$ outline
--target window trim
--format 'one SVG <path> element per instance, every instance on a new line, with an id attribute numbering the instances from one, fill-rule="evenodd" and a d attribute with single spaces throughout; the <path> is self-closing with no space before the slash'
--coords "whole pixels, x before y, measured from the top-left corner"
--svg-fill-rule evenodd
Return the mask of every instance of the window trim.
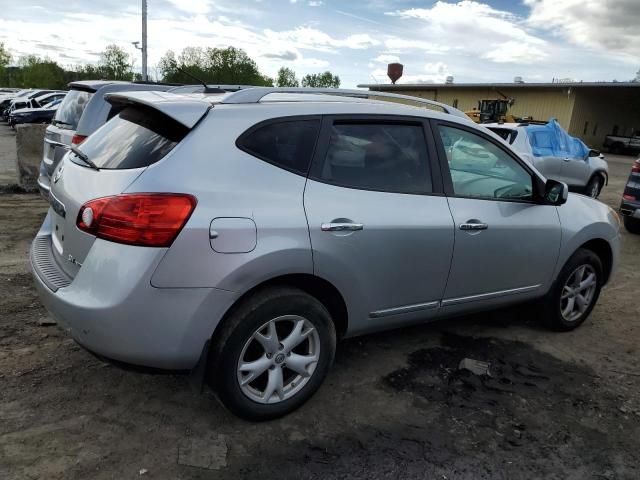
<path id="1" fill-rule="evenodd" d="M 496 141 L 487 133 L 475 128 L 462 124 L 449 121 L 432 119 L 430 122 L 434 139 L 437 149 L 445 195 L 449 197 L 488 201 L 494 201 L 512 203 L 534 204 L 536 205 L 543 204 L 544 181 L 527 163 L 510 150 L 504 145 Z M 481 197 L 456 194 L 453 187 L 453 183 L 442 139 L 438 130 L 439 126 L 455 128 L 474 134 L 489 142 L 504 152 L 525 170 L 531 176 L 532 182 L 533 196 L 532 200 Z"/>
<path id="2" fill-rule="evenodd" d="M 319 143 L 322 131 L 322 115 L 300 115 L 276 117 L 267 119 L 254 124 L 238 136 L 235 142 L 235 146 L 241 151 L 283 170 L 287 171 L 306 178 L 309 174 Z M 306 171 L 302 172 L 298 170 L 281 165 L 266 157 L 242 145 L 243 141 L 254 132 L 259 129 L 272 124 L 288 122 L 303 121 L 309 120 L 314 120 L 318 122 L 318 128 Z"/>
<path id="3" fill-rule="evenodd" d="M 421 116 L 392 115 L 384 114 L 333 114 L 322 116 L 322 125 L 308 177 L 311 180 L 336 187 L 355 190 L 376 192 L 399 195 L 438 196 L 444 196 L 440 164 L 429 123 L 429 119 Z M 421 127 L 426 148 L 427 158 L 431 180 L 431 192 L 401 192 L 371 188 L 367 188 L 327 181 L 318 174 L 322 170 L 330 144 L 331 128 L 336 122 L 354 124 L 392 124 L 417 126 Z"/>

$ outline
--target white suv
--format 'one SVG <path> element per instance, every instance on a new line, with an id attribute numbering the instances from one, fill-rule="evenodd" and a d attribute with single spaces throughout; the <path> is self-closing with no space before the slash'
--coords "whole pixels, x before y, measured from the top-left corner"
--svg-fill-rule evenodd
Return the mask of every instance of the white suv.
<path id="1" fill-rule="evenodd" d="M 571 136 L 559 126 L 556 120 L 543 123 L 492 123 L 483 125 L 503 138 L 515 150 L 523 157 L 535 166 L 545 177 L 566 183 L 571 189 L 588 195 L 594 198 L 598 197 L 604 185 L 608 184 L 608 165 L 602 154 L 598 151 L 589 149 L 580 139 Z"/>

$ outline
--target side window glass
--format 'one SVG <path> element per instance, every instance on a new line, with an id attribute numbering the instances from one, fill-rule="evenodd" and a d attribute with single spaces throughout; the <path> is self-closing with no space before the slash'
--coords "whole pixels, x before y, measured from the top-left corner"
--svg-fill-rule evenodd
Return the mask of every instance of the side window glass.
<path id="1" fill-rule="evenodd" d="M 317 175 L 321 181 L 341 186 L 370 190 L 400 193 L 412 193 L 416 194 L 432 192 L 431 173 L 429 167 L 427 149 L 422 125 L 416 125 L 393 123 L 359 123 L 337 122 L 332 125 L 328 150 L 322 166 Z"/>
<path id="2" fill-rule="evenodd" d="M 526 200 L 532 199 L 533 195 L 532 177 L 519 163 L 495 144 L 484 138 L 468 131 L 448 126 L 439 125 L 439 131 L 442 138 L 452 178 L 454 193 L 461 196 L 493 199 Z"/>
<path id="3" fill-rule="evenodd" d="M 267 124 L 241 136 L 238 142 L 238 147 L 250 154 L 275 165 L 302 175 L 306 175 L 311 161 L 320 125 L 320 120 L 314 119 L 310 120 L 300 120 L 280 121 Z"/>

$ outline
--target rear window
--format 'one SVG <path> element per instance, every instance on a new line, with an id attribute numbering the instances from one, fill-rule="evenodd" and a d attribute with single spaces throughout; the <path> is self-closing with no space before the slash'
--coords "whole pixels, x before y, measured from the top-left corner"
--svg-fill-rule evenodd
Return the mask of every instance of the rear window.
<path id="1" fill-rule="evenodd" d="M 74 130 L 76 129 L 81 116 L 87 104 L 93 95 L 92 92 L 71 89 L 58 109 L 52 124 L 66 128 Z"/>
<path id="2" fill-rule="evenodd" d="M 513 144 L 516 138 L 518 133 L 516 130 L 503 128 L 488 128 L 510 144 Z"/>
<path id="3" fill-rule="evenodd" d="M 167 116 L 153 109 L 141 107 L 127 107 L 112 119 L 89 136 L 78 148 L 101 169 L 128 169 L 145 167 L 157 162 L 169 153 L 188 133 L 189 129 Z"/>
<path id="4" fill-rule="evenodd" d="M 265 161 L 290 171 L 303 175 L 307 174 L 313 153 L 320 125 L 320 119 L 307 119 L 303 120 L 281 120 L 270 122 L 261 126 L 254 127 L 241 136 L 237 142 L 237 146 L 244 151 Z"/>

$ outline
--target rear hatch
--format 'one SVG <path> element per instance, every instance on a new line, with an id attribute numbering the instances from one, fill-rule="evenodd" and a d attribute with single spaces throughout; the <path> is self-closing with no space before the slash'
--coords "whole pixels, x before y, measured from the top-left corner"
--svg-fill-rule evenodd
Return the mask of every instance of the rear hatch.
<path id="1" fill-rule="evenodd" d="M 67 94 L 57 110 L 51 124 L 47 128 L 45 133 L 43 153 L 43 165 L 40 181 L 48 186 L 51 175 L 53 171 L 67 151 L 67 146 L 71 145 L 78 123 L 86 106 L 96 91 L 88 87 L 82 89 L 76 88 L 72 88 Z"/>
<path id="2" fill-rule="evenodd" d="M 167 156 L 188 133 L 190 129 L 209 109 L 202 101 L 197 109 L 192 109 L 194 121 L 185 124 L 151 106 L 138 103 L 126 97 L 112 100 L 126 103 L 122 111 L 66 155 L 52 176 L 52 184 L 49 198 L 52 223 L 52 248 L 54 256 L 63 270 L 71 277 L 75 276 L 85 259 L 96 237 L 77 228 L 78 216 L 82 206 L 90 200 L 121 194 L 149 166 Z M 184 116 L 185 110 L 179 112 Z"/>

